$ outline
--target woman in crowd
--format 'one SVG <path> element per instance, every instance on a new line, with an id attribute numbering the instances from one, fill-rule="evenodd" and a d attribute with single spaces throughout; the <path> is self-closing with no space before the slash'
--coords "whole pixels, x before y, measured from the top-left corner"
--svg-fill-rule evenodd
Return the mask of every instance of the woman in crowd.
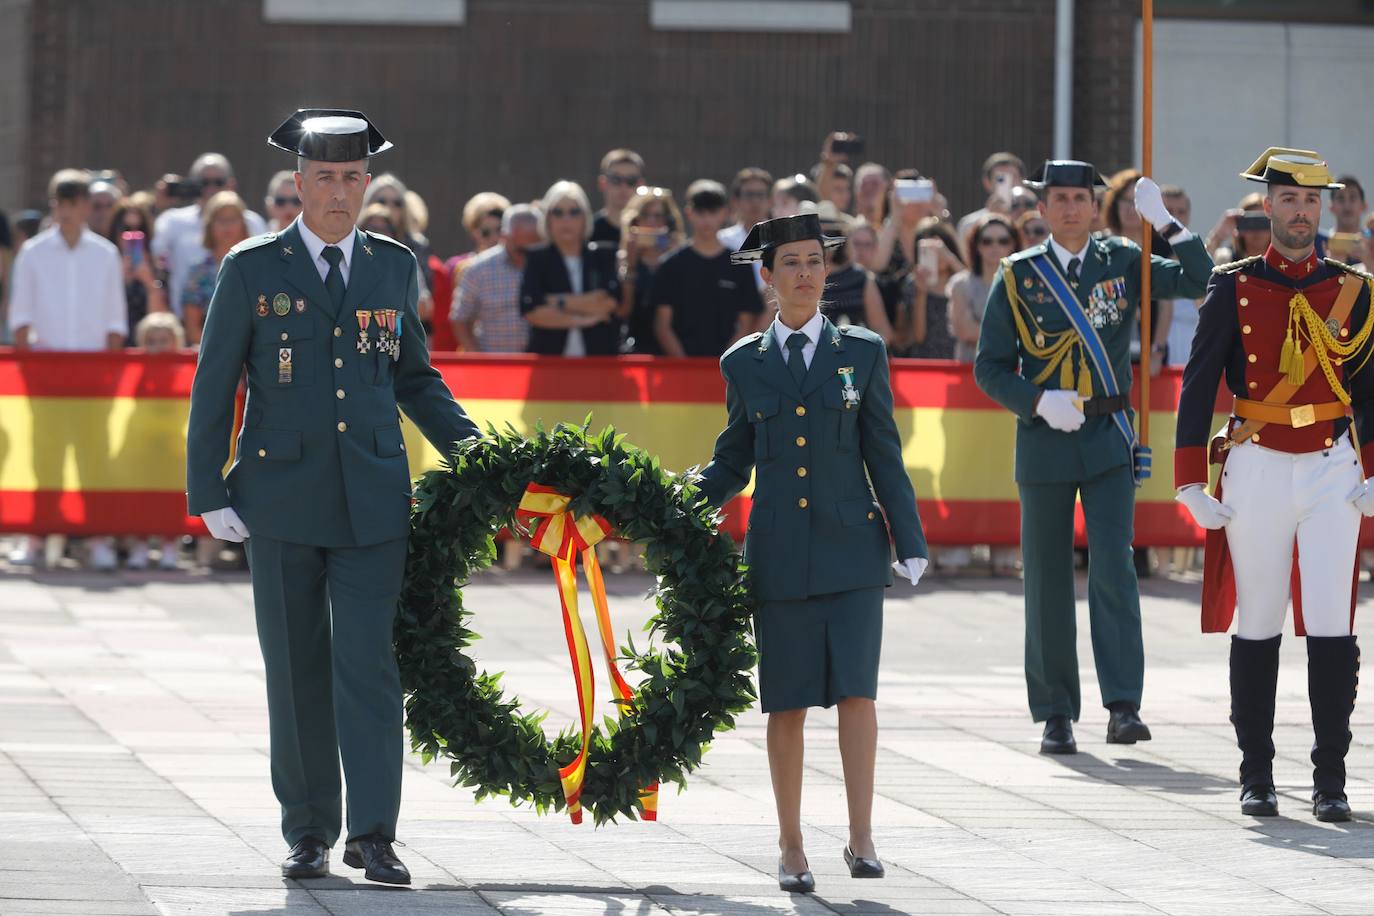
<path id="1" fill-rule="evenodd" d="M 856 217 L 865 220 L 870 226 L 882 226 L 885 213 L 884 205 L 891 190 L 892 174 L 883 166 L 875 161 L 862 164 L 856 171 L 854 178 L 854 191 L 853 212 Z"/>
<path id="2" fill-rule="evenodd" d="M 521 288 L 521 310 L 531 326 L 529 352 L 571 357 L 618 354 L 621 336 L 617 311 L 621 308 L 619 272 L 615 248 L 591 243 L 592 214 L 586 193 L 576 182 L 560 180 L 549 188 L 540 204 L 541 235 L 549 242 L 528 252 Z"/>
<path id="3" fill-rule="evenodd" d="M 807 893 L 816 888 L 804 848 L 801 820 L 805 720 L 810 707 L 839 706 L 839 738 L 850 826 L 843 857 L 852 877 L 875 878 L 884 874 L 873 843 L 871 816 L 877 733 L 875 701 L 881 644 L 884 588 L 891 582 L 891 543 L 895 541 L 898 570 L 915 584 L 925 570 L 927 551 L 894 417 L 887 354 L 880 338 L 863 328 L 839 329 L 818 312 L 825 278 L 824 248 L 842 245 L 844 240 L 824 237 L 816 214 L 801 214 L 756 224 L 735 261 L 761 260 L 763 278 L 773 290 L 780 312 L 762 334 L 746 338 L 721 360 L 729 419 L 699 484 L 712 506 L 722 506 L 742 490 L 754 472 L 755 490 L 744 551 L 752 588 L 761 603 L 755 613 L 761 709 L 768 715 L 767 747 L 779 824 L 779 883 L 782 890 Z"/>
<path id="4" fill-rule="evenodd" d="M 301 213 L 302 203 L 295 185 L 293 170 L 281 170 L 274 174 L 268 185 L 268 190 L 265 200 L 265 211 L 268 217 L 268 229 L 275 232 L 284 231 Z"/>
<path id="5" fill-rule="evenodd" d="M 1021 214 L 1015 221 L 1015 226 L 1019 238 L 1023 247 L 1031 247 L 1045 242 L 1049 237 L 1049 229 L 1044 219 L 1036 208 Z"/>
<path id="6" fill-rule="evenodd" d="M 822 231 L 829 236 L 846 239 L 846 244 L 825 249 L 827 276 L 823 299 L 828 318 L 839 327 L 859 326 L 868 328 L 881 337 L 885 345 L 892 345 L 893 331 L 872 273 L 850 256 L 851 233 L 861 235 L 876 248 L 876 238 L 867 224 L 857 224 L 855 220 L 840 212 L 832 204 L 822 203 L 820 210 Z"/>
<path id="7" fill-rule="evenodd" d="M 1127 238 L 1138 244 L 1141 240 L 1143 223 L 1134 205 L 1135 184 L 1142 174 L 1138 169 L 1127 169 L 1115 173 L 1109 180 L 1103 203 L 1108 234 Z M 1173 299 L 1152 299 L 1151 317 L 1152 341 L 1149 364 L 1151 376 L 1157 376 L 1161 373 L 1167 354 L 1167 340 L 1173 312 Z M 1156 233 L 1152 233 L 1152 253 L 1167 256 L 1172 252 L 1167 242 Z M 1140 350 L 1138 328 L 1132 342 L 1132 361 L 1138 363 Z"/>
<path id="8" fill-rule="evenodd" d="M 1263 194 L 1256 192 L 1247 195 L 1241 199 L 1236 209 L 1226 211 L 1206 239 L 1206 247 L 1216 263 L 1221 264 L 1252 256 L 1262 256 L 1270 246 L 1271 234 L 1269 220 L 1263 212 Z"/>
<path id="9" fill-rule="evenodd" d="M 918 255 L 917 264 L 907 267 L 902 288 L 902 297 L 896 328 L 898 341 L 903 344 L 900 355 L 925 359 L 952 359 L 954 355 L 954 339 L 950 333 L 946 290 L 950 279 L 964 267 L 959 250 L 960 246 L 949 223 L 936 216 L 929 216 L 921 221 L 914 239 Z"/>
<path id="10" fill-rule="evenodd" d="M 623 209 L 618 259 L 621 266 L 621 304 L 616 315 L 627 324 L 626 350 L 635 354 L 660 355 L 662 351 L 654 331 L 655 313 L 649 298 L 653 277 L 658 265 L 667 254 L 681 246 L 686 239 L 682 215 L 669 188 L 641 186 Z"/>
<path id="11" fill-rule="evenodd" d="M 199 345 L 203 329 L 205 313 L 213 294 L 221 263 L 232 247 L 250 236 L 245 217 L 246 205 L 235 191 L 225 190 L 213 194 L 202 210 L 203 246 L 210 252 L 205 259 L 191 268 L 182 297 L 182 317 L 187 345 L 194 347 Z"/>
<path id="12" fill-rule="evenodd" d="M 167 312 L 169 307 L 161 273 L 156 267 L 150 254 L 154 228 L 154 222 L 151 211 L 137 194 L 119 201 L 111 217 L 108 239 L 118 247 L 122 257 L 129 328 L 135 330 L 146 315 L 157 312 Z M 132 330 L 128 341 L 129 345 L 135 345 Z"/>
<path id="13" fill-rule="evenodd" d="M 500 243 L 502 217 L 511 204 L 507 198 L 495 192 L 485 191 L 472 196 L 463 207 L 461 220 L 473 243 L 473 249 L 442 262 L 434 253 L 430 255 L 431 288 L 434 304 L 434 330 L 429 342 L 431 351 L 454 351 L 460 348 L 452 329 L 452 314 L 454 294 L 458 287 L 463 270 L 473 257 Z"/>

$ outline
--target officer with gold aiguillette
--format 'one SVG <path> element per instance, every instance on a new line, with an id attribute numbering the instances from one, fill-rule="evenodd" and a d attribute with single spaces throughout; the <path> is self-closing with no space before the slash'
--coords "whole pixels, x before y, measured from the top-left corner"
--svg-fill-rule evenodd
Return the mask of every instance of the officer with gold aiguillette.
<path id="1" fill-rule="evenodd" d="M 1360 518 L 1374 514 L 1374 493 L 1364 480 L 1374 436 L 1374 370 L 1367 365 L 1373 348 L 1370 300 L 1374 279 L 1338 260 L 1314 254 L 1324 189 L 1338 189 L 1324 161 L 1313 151 L 1270 147 L 1240 177 L 1268 185 L 1263 208 L 1271 223 L 1271 245 L 1264 254 L 1217 267 L 1202 308 L 1180 396 L 1175 455 L 1177 498 L 1207 532 L 1202 615 L 1203 632 L 1227 632 L 1234 617 L 1238 624 L 1230 645 L 1231 718 L 1242 757 L 1240 772 L 1242 814 L 1275 817 L 1279 809 L 1272 768 L 1275 749 L 1272 739 L 1281 634 L 1291 592 L 1296 634 L 1307 638 L 1308 689 L 1315 740 L 1312 748 L 1314 817 L 1322 821 L 1348 821 L 1352 816 L 1345 792 L 1345 765 L 1359 664 L 1359 650 L 1352 629 Z M 1231 419 L 1214 435 L 1212 421 L 1218 386 L 1223 377 L 1234 399 Z M 1223 465 L 1214 497 L 1206 494 L 1209 462 Z"/>
<path id="2" fill-rule="evenodd" d="M 269 137 L 269 144 L 297 155 L 296 183 L 303 214 L 285 230 L 246 240 L 225 257 L 208 313 L 192 393 L 187 449 L 188 506 L 219 539 L 247 542 L 258 633 L 266 669 L 272 784 L 282 809 L 282 831 L 291 851 L 281 870 L 290 878 L 323 877 L 341 828 L 340 759 L 348 789 L 346 863 L 378 881 L 408 885 L 411 876 L 392 850 L 400 801 L 403 742 L 402 692 L 392 646 L 392 627 L 405 564 L 412 487 L 398 405 L 442 455 L 457 441 L 480 434 L 431 365 L 416 309 L 418 269 L 410 250 L 386 237 L 355 229 L 372 156 L 392 147 L 360 111 L 312 109 L 295 112 Z M 248 392 L 233 465 L 224 476 L 239 380 L 246 367 Z"/>
<path id="3" fill-rule="evenodd" d="M 1048 241 L 1008 257 L 991 286 L 975 362 L 975 379 L 986 393 L 1018 416 L 1014 467 L 1021 498 L 1026 620 L 1025 665 L 1030 708 L 1035 721 L 1045 721 L 1041 753 L 1075 753 L 1072 723 L 1080 713 L 1073 562 L 1075 500 L 1081 498 L 1089 545 L 1088 601 L 1094 656 L 1103 703 L 1110 711 L 1107 742 L 1129 744 L 1152 737 L 1139 715 L 1143 684 L 1143 654 L 1138 591 L 1132 548 L 1136 485 L 1148 472 L 1148 453 L 1136 442 L 1129 396 L 1132 383 L 1129 340 L 1138 315 L 1141 248 L 1125 238 L 1092 238 L 1091 227 L 1097 206 L 1093 191 L 1103 183 L 1092 165 L 1076 161 L 1050 161 L 1028 185 L 1043 191 L 1039 208 L 1052 234 Z M 1179 260 L 1151 258 L 1152 290 L 1161 298 L 1202 295 L 1212 264 L 1201 241 L 1168 214 L 1156 183 L 1146 176 L 1135 184 L 1135 208 L 1172 244 Z"/>

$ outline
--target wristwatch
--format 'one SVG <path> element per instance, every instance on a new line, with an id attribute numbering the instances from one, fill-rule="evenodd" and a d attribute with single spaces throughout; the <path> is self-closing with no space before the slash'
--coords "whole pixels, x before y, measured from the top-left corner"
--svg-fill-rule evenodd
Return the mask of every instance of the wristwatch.
<path id="1" fill-rule="evenodd" d="M 1168 241 L 1186 229 L 1181 223 L 1176 220 L 1171 220 L 1171 222 L 1160 230 L 1161 237 Z"/>

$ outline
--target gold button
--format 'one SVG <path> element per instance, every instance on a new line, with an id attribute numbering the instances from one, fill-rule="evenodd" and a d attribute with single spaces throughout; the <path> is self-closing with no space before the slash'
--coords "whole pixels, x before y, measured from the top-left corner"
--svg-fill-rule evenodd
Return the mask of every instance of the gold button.
<path id="1" fill-rule="evenodd" d="M 347 423 L 341 420 L 337 425 L 338 431 L 343 432 L 347 431 Z"/>
<path id="2" fill-rule="evenodd" d="M 345 391 L 342 389 L 336 389 L 336 398 L 341 400 L 345 398 Z"/>
<path id="3" fill-rule="evenodd" d="M 1343 285 L 1345 281 L 1345 276 L 1340 276 L 1342 277 L 1338 277 L 1338 285 Z"/>
<path id="4" fill-rule="evenodd" d="M 796 445 L 799 447 L 804 447 L 807 441 L 804 436 L 798 436 L 795 441 Z"/>
<path id="5" fill-rule="evenodd" d="M 1243 275 L 1241 275 L 1238 279 L 1240 283 L 1244 283 L 1247 281 L 1247 277 Z"/>
<path id="6" fill-rule="evenodd" d="M 400 445 L 400 450 L 404 452 L 405 450 L 406 452 L 406 446 L 404 442 L 403 441 Z"/>
<path id="7" fill-rule="evenodd" d="M 340 358 L 335 358 L 334 362 L 335 368 L 342 368 L 343 364 L 343 360 Z"/>
<path id="8" fill-rule="evenodd" d="M 289 339 L 289 336 L 287 332 L 282 332 L 281 335 L 281 340 L 285 341 Z"/>
<path id="9" fill-rule="evenodd" d="M 798 467 L 797 472 L 797 476 L 803 478 L 807 476 L 807 469 L 804 467 Z"/>
<path id="10" fill-rule="evenodd" d="M 1250 325 L 1245 325 L 1242 329 L 1244 334 L 1249 334 L 1253 331 Z"/>
<path id="11" fill-rule="evenodd" d="M 260 448 L 257 453 L 259 457 L 267 457 L 267 451 Z"/>
<path id="12" fill-rule="evenodd" d="M 1254 443 L 1258 443 L 1260 440 L 1259 434 L 1253 434 L 1250 440 Z"/>
<path id="13" fill-rule="evenodd" d="M 1324 441 L 1326 447 L 1331 447 L 1333 444 L 1333 440 L 1330 438 L 1326 438 Z"/>
<path id="14" fill-rule="evenodd" d="M 756 411 L 755 415 L 757 419 L 762 419 L 763 415 L 761 411 Z"/>
<path id="15" fill-rule="evenodd" d="M 802 417 L 806 415 L 806 407 L 799 405 L 795 408 L 795 412 L 797 416 Z"/>
<path id="16" fill-rule="evenodd" d="M 1250 389 L 1255 389 L 1258 387 L 1257 382 L 1252 381 L 1248 383 Z"/>
<path id="17" fill-rule="evenodd" d="M 1339 358 L 1332 359 L 1335 366 L 1339 366 L 1343 364 L 1343 359 Z"/>
<path id="18" fill-rule="evenodd" d="M 1349 329 L 1344 327 L 1340 329 L 1340 336 L 1343 337 L 1348 336 Z"/>
<path id="19" fill-rule="evenodd" d="M 338 337 L 342 335 L 342 328 L 336 327 L 333 332 L 334 336 Z"/>
<path id="20" fill-rule="evenodd" d="M 1257 360 L 1257 355 L 1251 353 L 1248 357 L 1248 362 L 1255 363 Z"/>
<path id="21" fill-rule="evenodd" d="M 1244 307 L 1244 306 L 1248 306 L 1249 302 L 1248 298 L 1242 297 L 1239 301 L 1240 305 Z"/>
<path id="22" fill-rule="evenodd" d="M 798 500 L 798 506 L 803 509 L 807 508 L 808 504 L 808 500 L 803 497 Z"/>
<path id="23" fill-rule="evenodd" d="M 872 521 L 876 517 L 875 513 L 871 511 L 867 513 L 867 518 Z"/>

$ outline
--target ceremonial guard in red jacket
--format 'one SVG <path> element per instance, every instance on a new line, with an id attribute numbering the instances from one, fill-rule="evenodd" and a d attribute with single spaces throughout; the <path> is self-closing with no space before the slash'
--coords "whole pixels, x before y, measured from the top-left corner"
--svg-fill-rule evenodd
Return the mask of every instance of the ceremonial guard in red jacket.
<path id="1" fill-rule="evenodd" d="M 1274 817 L 1278 812 L 1272 769 L 1275 696 L 1282 625 L 1292 594 L 1296 634 L 1306 636 L 1309 696 L 1314 730 L 1312 812 L 1321 821 L 1349 821 L 1344 760 L 1351 741 L 1349 723 L 1355 699 L 1359 654 L 1352 628 L 1360 517 L 1374 514 L 1374 490 L 1365 479 L 1374 440 L 1374 369 L 1367 366 L 1371 352 L 1370 292 L 1374 279 L 1336 260 L 1316 258 L 1314 248 L 1324 188 L 1337 188 L 1324 161 L 1312 151 L 1270 148 L 1241 177 L 1269 185 L 1263 207 L 1272 224 L 1272 243 L 1265 254 L 1217 267 L 1208 290 L 1185 374 L 1178 414 L 1175 465 L 1178 499 L 1208 533 L 1202 620 L 1203 632 L 1226 632 L 1236 617 L 1230 656 L 1231 717 L 1242 756 L 1240 771 L 1242 813 Z M 1211 423 L 1222 377 L 1234 398 L 1230 420 L 1214 435 Z M 1209 462 L 1223 465 L 1214 496 L 1207 495 Z"/>

